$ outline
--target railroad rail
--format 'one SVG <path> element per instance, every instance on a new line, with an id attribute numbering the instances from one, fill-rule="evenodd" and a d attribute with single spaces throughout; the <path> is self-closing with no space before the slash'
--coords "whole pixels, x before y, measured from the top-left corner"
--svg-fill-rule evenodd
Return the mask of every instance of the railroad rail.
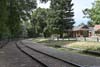
<path id="1" fill-rule="evenodd" d="M 84 66 L 83 66 L 76 64 L 72 62 L 66 61 L 63 60 L 48 54 L 42 52 L 35 49 L 31 47 L 27 46 L 20 41 L 21 42 L 17 42 L 16 45 L 20 50 L 29 56 L 33 59 L 37 61 L 42 65 L 45 67 L 86 67 Z"/>

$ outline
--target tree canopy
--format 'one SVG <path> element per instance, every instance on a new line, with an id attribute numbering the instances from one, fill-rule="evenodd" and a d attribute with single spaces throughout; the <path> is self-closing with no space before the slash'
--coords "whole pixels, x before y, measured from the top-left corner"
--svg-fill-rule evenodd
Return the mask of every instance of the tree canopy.
<path id="1" fill-rule="evenodd" d="M 49 9 L 41 9 L 43 8 L 39 9 L 41 8 L 36 9 L 36 12 L 35 10 L 33 14 L 34 18 L 33 16 L 33 21 L 35 21 L 34 24 L 35 22 L 35 27 L 38 31 L 42 33 L 46 36 L 46 34 L 50 35 L 51 34 L 59 34 L 61 38 L 63 35 L 63 33 L 69 29 L 71 29 L 73 26 L 74 22 L 73 18 L 74 14 L 72 7 L 74 5 L 70 2 L 73 0 L 51 0 L 51 5 Z"/>
<path id="2" fill-rule="evenodd" d="M 70 2 L 72 2 L 72 0 L 50 0 L 51 1 L 51 5 L 49 9 L 47 9 L 37 8 L 37 5 L 36 0 L 0 0 L 0 38 L 7 38 L 9 37 L 14 38 L 22 36 L 21 34 L 22 34 L 24 30 L 22 29 L 26 26 L 23 26 L 25 23 L 27 27 L 28 25 L 27 21 L 31 20 L 31 23 L 29 23 L 29 26 L 31 26 L 26 28 L 30 34 L 31 32 L 31 35 L 35 33 L 35 34 L 39 34 L 39 35 L 43 34 L 45 37 L 49 36 L 53 34 L 60 34 L 62 38 L 64 32 L 67 30 L 72 28 L 74 23 L 74 22 L 73 18 L 74 14 L 72 7 L 74 5 Z M 45 2 L 50 1 L 48 0 L 40 0 L 41 2 Z"/>
<path id="3" fill-rule="evenodd" d="M 7 7 L 7 3 L 6 5 L 7 1 L 8 0 L 0 0 L 0 38 L 5 38 L 7 36 L 8 30 L 6 24 L 8 18 L 7 15 L 8 17 Z"/>
<path id="4" fill-rule="evenodd" d="M 56 21 L 55 23 L 56 27 L 57 29 L 58 27 L 58 32 L 60 35 L 60 37 L 62 37 L 64 32 L 67 31 L 67 30 L 72 28 L 74 23 L 74 18 L 73 20 L 74 13 L 72 7 L 73 5 L 72 0 L 51 0 L 51 10 L 52 8 L 55 12 L 56 16 L 55 15 Z"/>
<path id="5" fill-rule="evenodd" d="M 90 19 L 89 24 L 89 25 L 93 25 L 92 26 L 96 24 L 100 24 L 100 0 L 96 0 L 92 5 L 92 7 L 93 8 L 89 9 L 88 8 L 83 11 L 83 12 L 85 16 L 86 17 Z"/>
<path id="6" fill-rule="evenodd" d="M 22 21 L 21 20 L 25 21 L 26 20 L 30 17 L 30 12 L 31 14 L 32 9 L 36 8 L 36 0 L 0 0 L 0 38 L 2 38 L 6 36 L 7 35 L 9 37 L 16 37 L 20 35 L 21 33 L 21 27 Z"/>

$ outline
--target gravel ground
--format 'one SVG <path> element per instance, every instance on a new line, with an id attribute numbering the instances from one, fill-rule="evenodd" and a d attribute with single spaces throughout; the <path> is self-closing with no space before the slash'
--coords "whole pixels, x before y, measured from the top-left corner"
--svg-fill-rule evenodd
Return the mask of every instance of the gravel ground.
<path id="1" fill-rule="evenodd" d="M 74 66 L 69 64 L 62 61 L 49 56 L 38 52 L 24 46 L 25 45 L 18 44 L 21 49 L 33 57 L 37 59 L 43 63 L 48 67 L 76 67 L 78 66 Z"/>
<path id="2" fill-rule="evenodd" d="M 36 61 L 32 59 L 28 56 L 20 51 L 13 42 L 11 42 L 4 47 L 5 48 L 0 49 L 0 67 L 45 67 L 43 66 Z"/>
<path id="3" fill-rule="evenodd" d="M 30 39 L 30 41 L 26 40 L 25 40 L 21 42 L 23 42 L 23 43 L 30 47 L 40 51 L 48 54 L 53 56 L 57 57 L 66 61 L 72 62 L 80 65 L 89 67 L 92 66 L 96 66 L 100 67 L 100 58 L 98 58 L 90 56 L 86 56 L 74 53 L 73 53 L 66 51 L 60 51 L 50 47 L 47 47 L 41 44 L 36 43 L 32 43 Z"/>

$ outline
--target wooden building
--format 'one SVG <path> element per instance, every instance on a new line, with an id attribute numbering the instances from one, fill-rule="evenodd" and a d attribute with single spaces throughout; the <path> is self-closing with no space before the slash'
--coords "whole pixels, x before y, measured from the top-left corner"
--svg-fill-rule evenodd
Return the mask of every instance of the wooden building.
<path id="1" fill-rule="evenodd" d="M 95 36 L 100 36 L 100 25 L 96 25 L 94 26 Z"/>
<path id="2" fill-rule="evenodd" d="M 79 25 L 81 26 L 77 26 L 73 27 L 73 29 L 67 31 L 69 37 L 89 37 L 93 35 L 93 27 L 90 27 L 86 25 Z"/>
<path id="3" fill-rule="evenodd" d="M 70 37 L 88 37 L 97 36 L 97 33 L 99 33 L 98 35 L 100 36 L 100 25 L 95 25 L 94 27 L 90 27 L 87 25 L 79 25 L 81 26 L 76 26 L 71 29 L 67 30 L 67 36 Z"/>

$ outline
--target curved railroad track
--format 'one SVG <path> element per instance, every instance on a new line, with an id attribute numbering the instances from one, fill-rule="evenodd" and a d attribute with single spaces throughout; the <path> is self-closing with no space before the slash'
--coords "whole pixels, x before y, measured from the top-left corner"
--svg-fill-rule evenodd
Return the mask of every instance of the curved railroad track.
<path id="1" fill-rule="evenodd" d="M 67 62 L 62 60 L 58 58 L 47 54 L 42 52 L 30 47 L 25 45 L 21 42 L 17 42 L 16 45 L 19 49 L 30 57 L 35 60 L 39 63 L 45 67 L 85 67 L 80 65 L 67 61 L 69 62 Z"/>

